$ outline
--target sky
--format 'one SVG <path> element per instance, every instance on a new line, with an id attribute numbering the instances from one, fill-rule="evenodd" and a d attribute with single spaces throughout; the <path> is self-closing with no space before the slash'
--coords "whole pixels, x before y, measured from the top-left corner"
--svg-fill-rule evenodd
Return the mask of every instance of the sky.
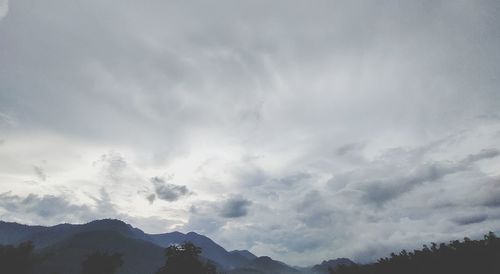
<path id="1" fill-rule="evenodd" d="M 481 236 L 490 231 L 500 231 L 500 1 L 302 1 L 290 0 L 216 1 L 48 0 L 0 0 L 0 220 L 32 224 L 81 223 L 100 218 L 119 218 L 147 232 L 193 231 L 206 235 L 228 249 L 244 249 L 295 265 L 308 265 L 338 257 L 348 257 L 358 262 L 370 262 L 395 250 L 419 248 L 426 243 Z"/>

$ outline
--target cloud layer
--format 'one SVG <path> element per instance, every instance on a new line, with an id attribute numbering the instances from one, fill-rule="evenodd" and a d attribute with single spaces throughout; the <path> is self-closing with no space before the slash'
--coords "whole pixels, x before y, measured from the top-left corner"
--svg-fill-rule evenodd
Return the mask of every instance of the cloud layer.
<path id="1" fill-rule="evenodd" d="M 86 221 L 103 217 L 118 217 L 150 232 L 197 230 L 231 249 L 246 249 L 299 266 L 337 257 L 349 257 L 364 263 L 401 248 L 410 249 L 424 243 L 476 236 L 500 229 L 500 186 L 498 169 L 500 141 L 500 38 L 498 31 L 500 4 L 493 1 L 423 1 L 404 3 L 397 1 L 314 1 L 218 1 L 207 3 L 184 1 L 55 1 L 16 0 L 0 3 L 0 114 L 0 218 L 19 222 L 49 224 Z"/>

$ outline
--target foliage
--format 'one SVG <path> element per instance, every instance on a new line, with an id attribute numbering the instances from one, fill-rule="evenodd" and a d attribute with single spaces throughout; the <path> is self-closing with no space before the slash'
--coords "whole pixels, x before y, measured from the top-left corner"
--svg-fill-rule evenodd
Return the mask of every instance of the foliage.
<path id="1" fill-rule="evenodd" d="M 214 265 L 209 262 L 203 262 L 200 258 L 201 248 L 196 246 L 189 242 L 187 242 L 181 245 L 174 245 L 170 246 L 165 249 L 166 262 L 164 266 L 160 268 L 156 274 L 216 274 L 216 269 Z"/>
<path id="2" fill-rule="evenodd" d="M 443 243 L 439 244 L 433 243 L 430 246 L 424 245 L 422 250 L 415 250 L 411 252 L 403 250 L 398 254 L 392 253 L 389 258 L 381 258 L 375 264 L 363 265 L 341 266 L 334 270 L 330 270 L 330 274 L 399 274 L 403 273 L 408 274 L 441 274 L 445 273 L 462 274 L 471 274 L 475 273 L 488 274 L 497 274 L 500 269 L 500 239 L 496 237 L 494 233 L 491 232 L 481 240 L 473 240 L 466 238 L 462 241 L 452 241 L 448 244 Z"/>
<path id="3" fill-rule="evenodd" d="M 123 264 L 122 255 L 118 253 L 109 254 L 106 252 L 101 253 L 100 251 L 96 251 L 88 256 L 82 263 L 82 274 L 112 274 L 116 273 L 117 269 Z"/>
<path id="4" fill-rule="evenodd" d="M 30 273 L 35 263 L 33 252 L 34 247 L 31 241 L 19 244 L 17 247 L 10 245 L 4 246 L 0 245 L 0 273 L 19 274 L 26 274 Z"/>

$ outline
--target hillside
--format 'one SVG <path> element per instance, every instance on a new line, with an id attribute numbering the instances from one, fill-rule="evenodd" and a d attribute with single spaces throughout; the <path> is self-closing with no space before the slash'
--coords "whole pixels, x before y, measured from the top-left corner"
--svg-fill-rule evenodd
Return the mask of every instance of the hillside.
<path id="1" fill-rule="evenodd" d="M 109 230 L 107 231 L 93 231 L 78 233 L 50 247 L 42 249 L 39 253 L 43 259 L 41 263 L 33 274 L 50 274 L 54 273 L 79 274 L 81 270 L 81 262 L 85 259 L 87 255 L 97 250 L 105 252 L 118 252 L 123 254 L 124 265 L 119 270 L 117 274 L 154 273 L 165 261 L 163 248 L 148 242 L 123 236 L 122 234 Z"/>

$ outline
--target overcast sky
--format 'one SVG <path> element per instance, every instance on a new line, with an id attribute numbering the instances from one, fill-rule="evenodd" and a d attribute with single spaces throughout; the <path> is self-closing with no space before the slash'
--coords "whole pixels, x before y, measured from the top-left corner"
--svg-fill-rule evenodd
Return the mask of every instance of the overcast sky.
<path id="1" fill-rule="evenodd" d="M 106 217 L 119 218 L 148 232 L 193 231 L 207 235 L 228 249 L 248 249 L 259 255 L 267 255 L 294 265 L 306 265 L 337 257 L 347 257 L 363 263 L 403 248 L 412 249 L 429 242 L 474 237 L 500 230 L 500 1 L 247 1 L 15 0 L 0 0 L 0 219 L 31 224 L 79 223 Z"/>

